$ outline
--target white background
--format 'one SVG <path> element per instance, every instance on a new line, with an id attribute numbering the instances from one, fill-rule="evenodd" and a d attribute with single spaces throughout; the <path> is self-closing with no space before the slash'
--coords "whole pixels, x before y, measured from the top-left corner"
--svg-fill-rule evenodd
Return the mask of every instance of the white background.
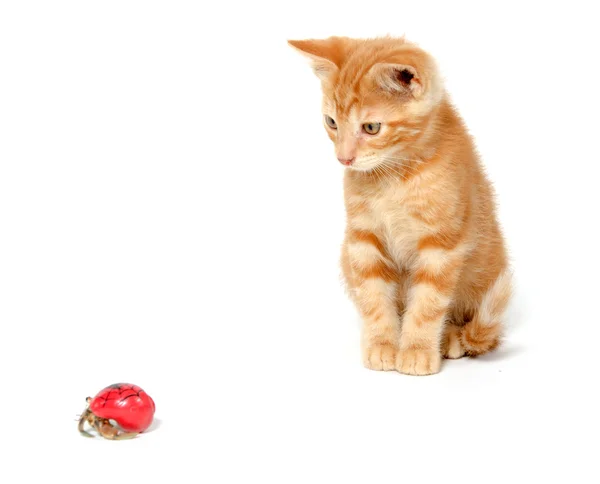
<path id="1" fill-rule="evenodd" d="M 597 482 L 599 290 L 598 238 L 598 32 L 592 2 L 479 2 L 475 4 L 412 2 L 131 2 L 3 1 L 0 7 L 0 338 L 1 482 L 260 482 L 267 483 L 532 481 Z M 344 225 L 340 167 L 321 124 L 319 84 L 304 59 L 286 45 L 287 38 L 404 34 L 435 54 L 446 78 L 449 92 L 472 131 L 498 193 L 499 208 L 517 274 L 517 293 L 508 318 L 512 328 L 505 346 L 494 355 L 445 363 L 439 375 L 419 378 L 362 369 L 359 351 L 359 319 L 339 285 L 338 253 Z M 156 423 L 150 432 L 126 443 L 84 439 L 76 431 L 75 415 L 84 409 L 84 398 L 119 380 L 139 384 L 157 401 Z"/>

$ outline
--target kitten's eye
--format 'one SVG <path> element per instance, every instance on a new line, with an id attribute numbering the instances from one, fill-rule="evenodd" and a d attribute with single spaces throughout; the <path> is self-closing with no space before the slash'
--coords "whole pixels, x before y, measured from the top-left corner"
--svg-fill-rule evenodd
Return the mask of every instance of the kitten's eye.
<path id="1" fill-rule="evenodd" d="M 381 126 L 381 123 L 366 123 L 364 124 L 363 125 L 363 130 L 368 134 L 373 135 L 377 134 L 380 130 Z"/>
<path id="2" fill-rule="evenodd" d="M 335 120 L 329 116 L 326 115 L 325 118 L 326 123 L 329 127 L 333 129 L 337 129 L 337 126 Z"/>

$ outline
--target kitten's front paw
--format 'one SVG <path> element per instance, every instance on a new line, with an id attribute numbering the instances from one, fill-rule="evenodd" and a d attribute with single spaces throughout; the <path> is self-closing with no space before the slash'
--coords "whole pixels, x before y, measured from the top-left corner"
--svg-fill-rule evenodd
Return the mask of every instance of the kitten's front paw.
<path id="1" fill-rule="evenodd" d="M 408 349 L 403 349 L 398 352 L 396 362 L 396 369 L 401 373 L 411 375 L 428 375 L 437 373 L 440 371 L 441 363 L 441 355 L 439 350 L 406 348 Z"/>
<path id="2" fill-rule="evenodd" d="M 395 366 L 398 350 L 397 345 L 390 343 L 372 343 L 367 345 L 363 351 L 363 363 L 366 368 L 379 371 L 388 371 L 395 370 Z"/>

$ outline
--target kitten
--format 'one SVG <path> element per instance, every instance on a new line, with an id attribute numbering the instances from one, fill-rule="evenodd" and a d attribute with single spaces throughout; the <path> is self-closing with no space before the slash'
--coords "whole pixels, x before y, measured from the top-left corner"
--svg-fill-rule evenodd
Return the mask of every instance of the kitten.
<path id="1" fill-rule="evenodd" d="M 476 150 L 464 124 L 449 100 L 432 56 L 403 39 L 383 38 L 365 40 L 339 37 L 321 40 L 288 41 L 291 45 L 311 59 L 314 70 L 322 82 L 324 128 L 335 145 L 336 157 L 345 166 L 344 185 L 347 226 L 341 259 L 342 270 L 349 293 L 363 319 L 362 350 L 364 366 L 374 370 L 393 370 L 412 375 L 434 374 L 440 370 L 442 357 L 456 358 L 479 355 L 497 348 L 502 335 L 503 315 L 511 293 L 511 280 L 503 238 L 496 217 L 492 189 L 480 164 Z"/>

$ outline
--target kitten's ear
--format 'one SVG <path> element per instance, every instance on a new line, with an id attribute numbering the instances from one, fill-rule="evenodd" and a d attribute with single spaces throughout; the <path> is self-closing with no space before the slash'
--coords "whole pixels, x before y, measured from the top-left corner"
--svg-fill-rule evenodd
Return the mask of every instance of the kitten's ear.
<path id="1" fill-rule="evenodd" d="M 305 40 L 288 40 L 288 44 L 307 57 L 311 60 L 313 70 L 317 76 L 323 81 L 327 80 L 332 74 L 338 71 L 337 61 L 338 55 L 335 43 L 332 38 L 320 40 L 315 39 Z"/>
<path id="2" fill-rule="evenodd" d="M 370 69 L 369 73 L 372 77 L 375 83 L 382 89 L 391 93 L 402 94 L 408 94 L 417 99 L 424 91 L 423 81 L 415 67 L 409 65 L 385 63 L 377 63 Z"/>

